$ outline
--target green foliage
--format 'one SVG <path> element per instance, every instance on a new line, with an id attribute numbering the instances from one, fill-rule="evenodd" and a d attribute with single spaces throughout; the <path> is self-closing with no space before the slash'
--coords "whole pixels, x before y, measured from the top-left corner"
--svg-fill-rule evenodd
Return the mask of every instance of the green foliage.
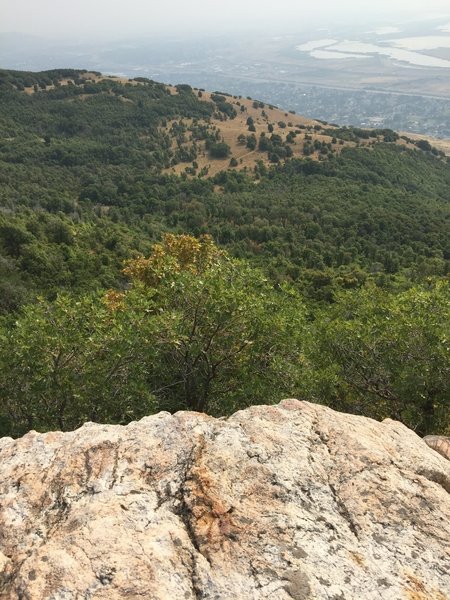
<path id="1" fill-rule="evenodd" d="M 78 83 L 82 75 L 86 74 L 87 70 L 63 69 L 57 69 L 40 72 L 31 72 L 6 70 L 0 69 L 0 90 L 22 90 L 26 87 L 30 88 L 36 85 L 38 89 L 44 89 L 48 86 L 58 84 L 63 79 L 70 79 Z M 92 72 L 93 75 L 101 75 L 97 72 Z"/>
<path id="2" fill-rule="evenodd" d="M 124 225 L 116 224 L 106 219 L 94 219 L 89 222 L 80 221 L 76 222 L 62 214 L 53 214 L 42 212 L 23 211 L 7 215 L 0 215 L 0 313 L 14 310 L 21 304 L 32 300 L 34 294 L 44 294 L 50 299 L 63 289 L 75 289 L 80 292 L 97 289 L 101 287 L 120 286 L 124 279 L 120 272 L 123 260 L 129 257 L 134 250 L 144 252 L 150 250 L 150 243 Z"/>
<path id="3" fill-rule="evenodd" d="M 252 132 L 256 132 L 256 129 L 253 118 L 252 117 L 248 117 L 247 121 L 248 131 Z"/>
<path id="4" fill-rule="evenodd" d="M 146 78 L 125 85 L 113 80 L 87 81 L 83 71 L 64 70 L 32 74 L 0 70 L 0 314 L 0 432 L 19 435 L 29 428 L 74 428 L 87 419 L 122 423 L 160 409 L 194 408 L 219 415 L 256 402 L 271 402 L 295 394 L 367 416 L 399 418 L 419 432 L 448 432 L 449 376 L 448 330 L 449 220 L 450 165 L 422 143 L 424 153 L 393 145 L 398 135 L 390 130 L 329 129 L 331 143 L 305 138 L 305 150 L 321 160 L 288 160 L 296 137 L 290 132 L 285 140 L 273 131 L 258 138 L 244 131 L 237 140 L 269 155 L 273 167 L 258 163 L 254 173 L 223 170 L 207 181 L 195 162 L 203 139 L 210 156 L 229 157 L 229 149 L 208 119 L 229 96 L 218 92 L 212 103 L 200 102 L 189 86 L 177 86 L 177 94 Z M 338 140 L 372 139 L 374 147 L 332 150 Z M 192 178 L 163 175 L 163 170 L 186 160 Z M 234 258 L 220 252 L 204 234 L 211 234 Z M 196 235 L 165 237 L 159 247 L 151 244 L 167 232 Z M 132 259 L 127 268 L 132 286 L 122 271 L 124 259 Z M 73 80 L 73 85 L 58 85 L 61 78 Z M 25 87 L 36 90 L 32 95 L 20 91 Z"/>
<path id="5" fill-rule="evenodd" d="M 291 134 L 288 134 L 285 142 L 279 134 L 272 134 L 269 139 L 263 131 L 260 137 L 258 144 L 258 148 L 259 150 L 267 153 L 270 162 L 275 163 L 279 163 L 281 158 L 288 158 L 292 156 L 293 152 L 289 144 L 293 143 L 293 138 Z"/>
<path id="6" fill-rule="evenodd" d="M 416 146 L 422 150 L 427 152 L 431 152 L 432 148 L 432 147 L 428 140 L 419 140 L 416 142 Z"/>
<path id="7" fill-rule="evenodd" d="M 222 94 L 212 93 L 211 96 L 211 100 L 216 103 L 218 110 L 226 115 L 232 119 L 236 117 L 237 113 L 233 105 L 226 101 L 226 96 Z"/>
<path id="8" fill-rule="evenodd" d="M 439 431 L 448 433 L 450 422 L 450 290 L 448 282 L 438 282 L 432 285 L 412 289 L 399 293 L 389 293 L 370 286 L 355 292 L 342 293 L 335 304 L 320 313 L 311 331 L 307 352 L 312 370 L 309 376 L 313 382 L 308 394 L 339 409 L 381 419 L 388 417 L 398 419 L 422 435 Z"/>
<path id="9" fill-rule="evenodd" d="M 270 146 L 270 143 L 267 137 L 264 132 L 263 132 L 260 137 L 258 144 L 258 150 L 263 151 L 268 151 Z"/>
<path id="10" fill-rule="evenodd" d="M 399 139 L 399 135 L 391 129 L 364 129 L 345 126 L 341 128 L 325 129 L 324 134 L 347 141 L 357 142 L 362 139 L 367 140 L 371 138 L 380 138 L 385 142 L 394 142 Z M 315 126 L 315 128 L 321 129 L 323 128 L 319 126 Z"/>
<path id="11" fill-rule="evenodd" d="M 62 295 L 51 305 L 43 301 L 26 308 L 20 318 L 13 324 L 0 330 L 1 343 L 0 354 L 0 421 L 10 423 L 9 435 L 19 435 L 30 429 L 71 429 L 88 420 L 108 422 L 124 422 L 154 411 L 154 398 L 147 388 L 141 360 L 143 350 L 149 351 L 149 341 L 145 347 L 144 342 L 152 337 L 151 324 L 135 309 L 113 315 L 99 297 L 74 298 Z"/>
<path id="12" fill-rule="evenodd" d="M 257 145 L 256 135 L 252 134 L 246 137 L 246 147 L 250 150 L 255 150 Z"/>
<path id="13" fill-rule="evenodd" d="M 190 409 L 218 414 L 227 414 L 238 408 L 257 402 L 271 402 L 281 395 L 292 393 L 295 387 L 296 364 L 304 319 L 303 305 L 293 291 L 281 289 L 276 291 L 259 272 L 240 262 L 231 260 L 225 255 L 216 253 L 215 258 L 200 270 L 190 268 L 189 260 L 181 270 L 174 261 L 173 251 L 157 257 L 164 273 L 155 288 L 141 287 L 140 292 L 145 299 L 151 295 L 155 304 L 153 310 L 159 315 L 161 328 L 157 335 L 159 350 L 150 375 L 151 388 L 156 391 L 160 407 L 171 410 Z M 127 298 L 125 294 L 124 305 L 126 310 Z"/>
<path id="14" fill-rule="evenodd" d="M 227 158 L 230 153 L 230 146 L 224 142 L 211 143 L 208 149 L 209 157 L 219 159 Z"/>
<path id="15" fill-rule="evenodd" d="M 168 236 L 162 245 L 155 246 L 151 258 L 132 261 L 127 269 L 134 283 L 133 288 L 121 293 L 111 291 L 103 298 L 89 296 L 79 299 L 61 296 L 52 304 L 42 302 L 26 308 L 18 321 L 1 329 L 0 370 L 0 415 L 3 423 L 10 423 L 10 434 L 18 435 L 27 429 L 72 428 L 89 419 L 110 422 L 126 422 L 159 409 L 192 409 L 223 415 L 256 402 L 272 402 L 295 392 L 298 356 L 304 319 L 304 307 L 298 296 L 290 289 L 275 290 L 258 271 L 219 252 L 209 239 L 197 240 L 188 236 Z"/>
<path id="16" fill-rule="evenodd" d="M 136 168 L 162 168 L 171 158 L 170 144 L 160 128 L 163 120 L 186 116 L 193 118 L 209 118 L 213 111 L 213 105 L 199 100 L 188 86 L 178 86 L 178 95 L 169 95 L 164 85 L 142 79 L 140 85 L 122 84 L 113 80 L 105 80 L 94 83 L 84 81 L 76 86 L 61 86 L 29 95 L 17 91 L 13 85 L 0 85 L 0 96 L 2 104 L 2 114 L 0 124 L 0 161 L 16 164 L 37 164 L 50 167 L 57 165 L 69 167 L 80 167 L 90 163 L 90 177 L 100 176 L 105 165 L 132 165 Z"/>
<path id="17" fill-rule="evenodd" d="M 394 277 L 417 282 L 428 276 L 446 276 L 449 270 L 448 219 L 449 167 L 430 153 L 412 152 L 391 144 L 343 151 L 340 157 L 330 154 L 331 145 L 321 142 L 307 146 L 312 153 L 331 156 L 322 162 L 293 160 L 268 172 L 257 167 L 260 185 L 255 187 L 246 175 L 223 177 L 215 182 L 227 193 L 214 193 L 212 181 L 195 179 L 191 181 L 161 174 L 161 169 L 180 162 L 194 163 L 199 148 L 172 147 L 173 135 L 177 141 L 191 133 L 194 141 L 205 140 L 211 156 L 228 157 L 229 149 L 203 120 L 212 115 L 214 104 L 199 101 L 189 88 L 181 85 L 173 96 L 162 85 L 143 78 L 139 85 L 121 84 L 116 81 L 84 82 L 27 95 L 6 84 L 1 88 L 2 112 L 0 119 L 0 239 L 4 294 L 0 303 L 8 311 L 37 292 L 49 297 L 62 288 L 85 290 L 120 284 L 120 261 L 136 251 L 148 251 L 149 244 L 167 230 L 200 234 L 208 232 L 235 256 L 250 259 L 277 280 L 291 279 L 311 298 L 330 301 L 342 278 L 341 270 L 366 272 L 364 280 L 371 279 L 382 285 L 389 285 Z M 276 166 L 292 154 L 291 143 L 274 134 L 259 137 L 259 146 Z M 57 244 L 55 235 L 47 235 L 47 226 L 36 230 L 34 213 L 42 218 L 50 212 L 60 223 L 56 226 L 70 236 Z M 242 132 L 240 141 L 254 145 L 254 136 Z M 389 134 L 389 130 L 366 130 L 380 138 Z M 173 121 L 170 136 L 164 128 L 169 118 Z M 194 119 L 190 130 L 183 122 L 183 117 Z M 355 135 L 351 128 L 343 128 L 344 135 Z M 35 78 L 48 78 L 58 75 L 35 74 Z M 6 71 L 11 79 L 19 75 Z"/>

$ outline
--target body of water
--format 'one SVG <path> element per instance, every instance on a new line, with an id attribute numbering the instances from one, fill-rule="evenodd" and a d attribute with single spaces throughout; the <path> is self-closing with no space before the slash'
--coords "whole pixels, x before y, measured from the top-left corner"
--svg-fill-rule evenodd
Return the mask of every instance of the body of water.
<path id="1" fill-rule="evenodd" d="M 396 61 L 405 62 L 416 66 L 434 68 L 450 68 L 450 61 L 416 52 L 413 50 L 429 50 L 441 47 L 450 47 L 450 36 L 431 36 L 427 37 L 407 38 L 386 41 L 386 45 L 381 45 L 351 40 L 338 41 L 324 39 L 311 41 L 296 47 L 300 52 L 308 52 L 311 57 L 324 60 L 350 58 L 368 58 L 374 55 L 383 55 Z"/>

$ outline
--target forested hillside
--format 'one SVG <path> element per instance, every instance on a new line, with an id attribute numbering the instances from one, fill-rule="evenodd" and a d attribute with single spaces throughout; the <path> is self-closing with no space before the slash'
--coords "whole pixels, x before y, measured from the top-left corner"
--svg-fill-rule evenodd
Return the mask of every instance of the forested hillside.
<path id="1" fill-rule="evenodd" d="M 223 415 L 247 404 L 276 401 L 285 396 L 299 396 L 370 416 L 399 418 L 420 432 L 447 431 L 450 402 L 450 319 L 448 279 L 450 259 L 449 160 L 423 140 L 413 142 L 387 130 L 371 131 L 310 122 L 284 112 L 253 100 L 196 90 L 182 84 L 173 88 L 148 80 L 119 80 L 84 71 L 60 70 L 38 73 L 0 71 L 0 337 L 0 431 L 17 435 L 29 428 L 73 428 L 88 419 L 121 423 L 159 409 L 191 408 Z"/>

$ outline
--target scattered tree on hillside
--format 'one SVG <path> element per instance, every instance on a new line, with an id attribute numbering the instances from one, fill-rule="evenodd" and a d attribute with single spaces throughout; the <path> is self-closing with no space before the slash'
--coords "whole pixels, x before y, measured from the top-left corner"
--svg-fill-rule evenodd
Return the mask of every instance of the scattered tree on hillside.
<path id="1" fill-rule="evenodd" d="M 230 153 L 230 146 L 224 142 L 217 142 L 215 143 L 211 143 L 208 148 L 208 153 L 211 158 L 219 159 L 223 159 L 228 157 Z"/>

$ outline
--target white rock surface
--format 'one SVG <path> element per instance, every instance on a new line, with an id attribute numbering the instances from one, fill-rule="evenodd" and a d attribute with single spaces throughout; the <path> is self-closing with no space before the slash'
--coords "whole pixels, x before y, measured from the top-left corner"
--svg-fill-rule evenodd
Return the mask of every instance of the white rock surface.
<path id="1" fill-rule="evenodd" d="M 426 445 L 424 441 L 401 424 L 387 419 L 383 423 L 290 399 L 277 406 L 254 407 L 219 420 L 197 413 L 159 414 L 124 427 L 87 424 L 73 433 L 29 434 L 18 440 L 0 438 L 0 598 L 4 600 L 107 600 L 126 599 L 165 600 L 291 600 L 444 600 L 450 598 L 450 462 Z"/>

